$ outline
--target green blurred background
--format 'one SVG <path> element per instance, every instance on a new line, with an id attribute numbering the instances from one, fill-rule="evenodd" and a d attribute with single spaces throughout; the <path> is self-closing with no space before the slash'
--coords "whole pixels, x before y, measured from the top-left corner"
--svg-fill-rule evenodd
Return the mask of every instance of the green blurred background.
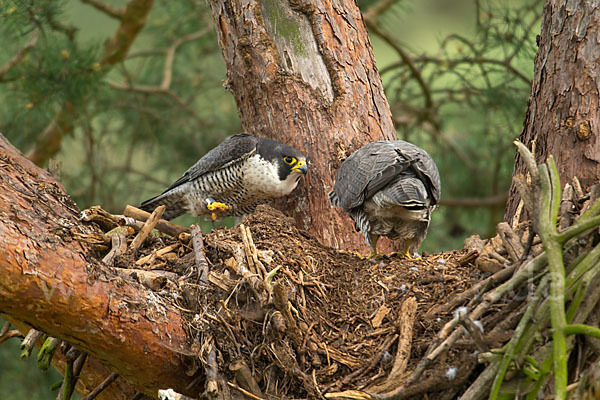
<path id="1" fill-rule="evenodd" d="M 0 1 L 1 35 L 0 69 L 36 34 L 38 42 L 15 67 L 0 76 L 0 132 L 27 155 L 39 145 L 41 135 L 62 110 L 71 107 L 64 129 L 65 137 L 50 164 L 59 165 L 60 179 L 81 209 L 98 204 L 112 213 L 121 213 L 125 204 L 135 204 L 162 191 L 199 158 L 226 137 L 241 130 L 233 98 L 224 88 L 225 70 L 208 6 L 204 1 L 155 1 L 146 25 L 123 60 L 108 70 L 96 70 L 106 40 L 115 32 L 119 22 L 81 1 Z M 429 0 L 380 1 L 362 0 L 357 3 L 366 16 L 371 40 L 399 137 L 425 148 L 438 163 L 443 181 L 442 206 L 434 215 L 429 234 L 421 249 L 433 253 L 462 247 L 464 239 L 473 234 L 490 237 L 503 216 L 505 198 L 511 178 L 515 152 L 511 143 L 521 132 L 530 87 L 543 1 Z M 56 397 L 47 387 L 59 379 L 55 371 L 41 374 L 32 360 L 18 361 L 18 338 L 0 346 L 0 399 L 50 399 Z M 177 47 L 170 90 L 158 92 L 146 88 L 161 85 L 166 51 L 178 38 L 194 34 L 194 39 Z M 196 220 L 185 216 L 175 221 L 187 225 Z M 411 70 L 401 58 L 408 57 L 415 68 Z M 105 2 L 122 8 L 124 1 Z"/>

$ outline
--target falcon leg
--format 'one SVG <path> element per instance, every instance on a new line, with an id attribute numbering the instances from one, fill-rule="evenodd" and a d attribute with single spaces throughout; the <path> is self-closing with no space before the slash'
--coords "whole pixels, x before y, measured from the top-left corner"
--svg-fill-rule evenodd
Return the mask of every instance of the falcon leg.
<path id="1" fill-rule="evenodd" d="M 214 222 L 217 218 L 218 217 L 218 213 L 232 209 L 232 206 L 227 205 L 223 203 L 217 202 L 210 198 L 207 198 L 206 201 L 208 210 L 212 211 L 211 216 L 213 222 L 213 226 L 214 226 Z"/>
<path id="2" fill-rule="evenodd" d="M 409 249 L 413 241 L 413 239 L 405 239 L 403 248 L 402 253 L 406 258 L 411 259 L 417 259 L 421 257 L 414 257 L 410 254 Z"/>
<path id="3" fill-rule="evenodd" d="M 377 242 L 379 238 L 379 235 L 377 235 L 369 234 L 370 239 L 368 244 L 371 249 L 370 253 L 367 257 L 367 259 L 372 259 L 377 257 L 378 253 L 376 248 L 377 246 Z"/>

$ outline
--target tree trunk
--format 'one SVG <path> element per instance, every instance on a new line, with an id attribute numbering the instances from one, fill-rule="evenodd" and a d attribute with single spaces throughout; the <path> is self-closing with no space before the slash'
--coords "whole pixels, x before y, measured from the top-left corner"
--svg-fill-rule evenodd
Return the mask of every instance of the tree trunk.
<path id="1" fill-rule="evenodd" d="M 66 341 L 95 358 L 111 371 L 116 372 L 140 391 L 156 397 L 157 389 L 171 387 L 182 393 L 191 393 L 186 387 L 192 380 L 186 373 L 183 356 L 190 355 L 179 311 L 164 305 L 147 289 L 138 284 L 105 272 L 107 268 L 97 265 L 91 248 L 79 239 L 98 233 L 92 227 L 79 222 L 80 212 L 61 186 L 45 171 L 40 169 L 24 157 L 0 135 L 0 293 L 0 313 L 7 315 L 9 319 L 21 321 L 49 335 Z"/>
<path id="2" fill-rule="evenodd" d="M 549 155 L 553 155 L 557 165 L 562 183 L 570 182 L 574 176 L 578 177 L 585 192 L 592 185 L 600 181 L 600 83 L 600 47 L 597 40 L 600 35 L 600 7 L 588 1 L 549 0 L 545 3 L 541 32 L 538 42 L 539 50 L 535 60 L 534 78 L 524 125 L 520 138 L 532 151 L 538 163 L 545 162 Z M 520 205 L 520 198 L 513 183 L 505 215 L 505 221 L 516 222 L 523 220 L 524 211 Z M 525 174 L 526 168 L 521 158 L 517 155 L 514 174 Z"/>
<path id="3" fill-rule="evenodd" d="M 365 250 L 364 239 L 355 232 L 350 218 L 341 211 L 330 206 L 327 195 L 332 188 L 337 168 L 346 157 L 368 142 L 396 138 L 390 112 L 361 13 L 353 0 L 328 1 L 300 0 L 288 1 L 266 0 L 209 0 L 228 72 L 227 87 L 233 92 L 244 131 L 280 140 L 305 152 L 311 161 L 305 184 L 278 205 L 296 220 L 297 226 L 311 233 L 325 244 L 340 248 Z"/>

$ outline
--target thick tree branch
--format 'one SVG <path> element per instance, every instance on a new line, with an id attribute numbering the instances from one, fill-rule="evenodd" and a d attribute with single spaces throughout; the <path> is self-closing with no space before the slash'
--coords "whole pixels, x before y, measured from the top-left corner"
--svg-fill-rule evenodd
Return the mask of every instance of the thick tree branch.
<path id="1" fill-rule="evenodd" d="M 123 60 L 127 52 L 146 22 L 147 17 L 152 6 L 154 0 L 130 0 L 124 9 L 121 19 L 121 23 L 117 31 L 107 43 L 104 50 L 102 64 L 104 66 L 111 66 Z"/>
<path id="2" fill-rule="evenodd" d="M 121 279 L 97 267 L 91 248 L 75 239 L 75 234 L 93 234 L 93 227 L 79 224 L 79 211 L 61 187 L 47 172 L 37 168 L 0 136 L 0 212 L 3 216 L 0 223 L 0 311 L 13 319 L 25 322 L 45 333 L 68 342 L 100 361 L 144 393 L 155 395 L 159 388 L 171 387 L 182 393 L 191 393 L 187 385 L 193 380 L 185 374 L 184 357 L 192 353 L 187 348 L 187 339 L 179 312 L 162 301 L 139 284 Z"/>

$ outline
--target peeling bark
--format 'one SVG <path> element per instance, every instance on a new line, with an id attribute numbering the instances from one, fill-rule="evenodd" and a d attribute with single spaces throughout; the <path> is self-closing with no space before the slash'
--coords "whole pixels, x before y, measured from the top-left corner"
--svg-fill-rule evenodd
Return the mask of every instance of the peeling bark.
<path id="1" fill-rule="evenodd" d="M 537 163 L 545 162 L 549 154 L 554 156 L 562 182 L 571 182 L 573 177 L 578 177 L 585 191 L 600 180 L 600 76 L 600 43 L 600 4 L 583 0 L 549 0 L 545 3 L 541 32 L 538 39 L 539 49 L 535 61 L 534 78 L 525 121 L 520 140 L 525 143 L 535 156 Z M 519 206 L 520 199 L 513 180 L 504 220 L 517 222 L 524 219 L 524 211 Z M 526 174 L 526 167 L 521 157 L 517 154 L 514 174 Z"/>
<path id="2" fill-rule="evenodd" d="M 227 86 L 234 95 L 244 130 L 255 134 L 280 140 L 300 149 L 310 157 L 311 163 L 306 180 L 292 195 L 276 204 L 295 219 L 296 224 L 320 239 L 322 243 L 340 248 L 366 250 L 362 236 L 355 232 L 350 219 L 338 209 L 330 207 L 327 195 L 332 188 L 337 168 L 346 157 L 368 142 L 396 138 L 388 103 L 385 97 L 362 16 L 354 1 L 289 1 L 263 0 L 239 1 L 209 0 L 228 72 Z"/>
<path id="3" fill-rule="evenodd" d="M 45 171 L 38 168 L 23 156 L 0 135 L 0 281 L 0 311 L 11 319 L 21 321 L 51 336 L 67 341 L 96 359 L 111 371 L 116 372 L 140 391 L 155 396 L 158 389 L 171 387 L 182 393 L 191 393 L 186 387 L 192 380 L 185 373 L 184 357 L 191 354 L 186 343 L 186 336 L 178 310 L 166 306 L 150 291 L 133 282 L 107 274 L 98 267 L 87 244 L 77 241 L 77 237 L 96 233 L 91 226 L 80 225 L 79 211 L 60 185 Z"/>

